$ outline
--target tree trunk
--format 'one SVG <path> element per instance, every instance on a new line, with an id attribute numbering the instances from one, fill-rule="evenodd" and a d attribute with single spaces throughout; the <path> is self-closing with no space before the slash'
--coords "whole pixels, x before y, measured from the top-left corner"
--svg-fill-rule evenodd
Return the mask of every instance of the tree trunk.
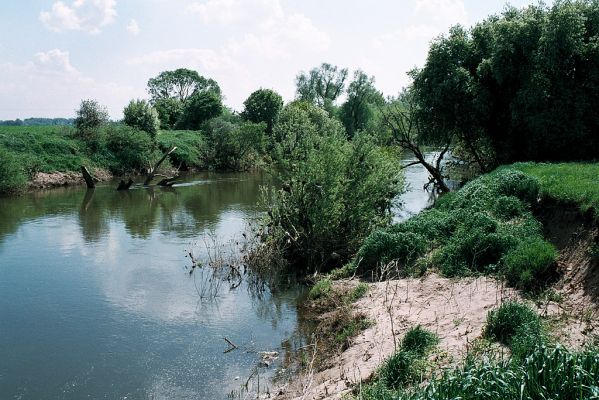
<path id="1" fill-rule="evenodd" d="M 84 179 L 86 183 L 88 189 L 92 189 L 95 188 L 95 184 L 94 179 L 93 177 L 85 166 L 81 166 L 81 171 Z"/>
<path id="2" fill-rule="evenodd" d="M 168 152 L 164 154 L 160 160 L 148 171 L 148 175 L 145 181 L 144 182 L 144 186 L 148 186 L 154 178 L 156 176 L 156 172 L 161 164 L 165 161 L 167 157 L 177 149 L 176 145 L 175 147 L 171 148 Z"/>

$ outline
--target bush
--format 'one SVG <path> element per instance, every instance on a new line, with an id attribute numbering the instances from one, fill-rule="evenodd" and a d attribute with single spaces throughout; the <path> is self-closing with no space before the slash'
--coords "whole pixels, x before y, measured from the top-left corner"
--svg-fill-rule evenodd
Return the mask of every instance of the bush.
<path id="1" fill-rule="evenodd" d="M 329 279 L 322 279 L 317 282 L 311 289 L 309 293 L 309 298 L 316 299 L 329 294 L 332 290 L 332 281 Z"/>
<path id="2" fill-rule="evenodd" d="M 418 325 L 418 326 L 411 328 L 405 335 L 402 341 L 401 348 L 406 351 L 411 351 L 415 353 L 420 357 L 424 356 L 439 343 L 439 339 L 437 335 L 425 329 Z"/>
<path id="3" fill-rule="evenodd" d="M 265 224 L 269 227 L 267 241 L 269 245 L 282 249 L 283 257 L 290 270 L 299 273 L 308 273 L 318 270 L 328 270 L 340 266 L 357 251 L 363 239 L 375 229 L 385 225 L 390 221 L 390 203 L 399 190 L 398 180 L 399 166 L 392 156 L 373 145 L 368 137 L 358 138 L 350 143 L 341 135 L 324 133 L 320 138 L 313 138 L 314 147 L 307 146 L 303 152 L 297 152 L 295 147 L 289 154 L 293 159 L 285 159 L 273 172 L 278 181 L 282 182 L 282 189 L 266 191 L 263 203 L 269 208 L 268 219 Z M 305 141 L 301 146 L 308 145 Z"/>
<path id="4" fill-rule="evenodd" d="M 155 140 L 160 124 L 160 123 L 156 109 L 150 105 L 146 100 L 132 100 L 125 108 L 123 112 L 124 114 L 124 123 L 129 126 L 148 133 L 153 141 Z"/>
<path id="5" fill-rule="evenodd" d="M 537 344 L 541 344 L 544 340 L 542 324 L 539 316 L 534 310 L 525 304 L 514 301 L 509 301 L 504 303 L 498 308 L 490 311 L 487 316 L 487 322 L 483 334 L 487 338 L 497 341 L 508 346 L 516 358 L 521 358 L 529 353 Z"/>
<path id="6" fill-rule="evenodd" d="M 206 165 L 205 155 L 208 151 L 205 139 L 201 131 L 160 131 L 157 138 L 158 146 L 161 151 L 166 152 L 176 145 L 177 149 L 169 156 L 172 164 L 185 170 L 192 168 L 204 168 Z"/>
<path id="7" fill-rule="evenodd" d="M 408 232 L 400 232 L 394 233 L 387 230 L 379 230 L 368 236 L 361 247 L 356 257 L 359 263 L 360 268 L 366 270 L 372 270 L 379 264 L 387 264 L 392 261 L 398 261 L 404 267 L 422 255 L 426 249 L 426 241 L 424 237 L 416 233 Z"/>
<path id="8" fill-rule="evenodd" d="M 388 359 L 379 370 L 377 375 L 384 386 L 388 389 L 397 389 L 412 383 L 416 383 L 422 376 L 426 362 L 425 358 L 430 351 L 439 343 L 439 339 L 437 335 L 419 326 L 412 328 L 404 335 L 400 349 Z"/>
<path id="9" fill-rule="evenodd" d="M 250 169 L 257 166 L 264 148 L 264 137 L 265 123 L 259 123 L 245 122 L 238 119 L 224 117 L 213 118 L 202 126 L 206 139 L 205 153 L 204 155 L 206 163 L 211 167 L 217 169 L 224 169 L 238 171 Z"/>
<path id="10" fill-rule="evenodd" d="M 124 125 L 113 125 L 106 128 L 107 144 L 107 148 L 112 152 L 114 159 L 110 167 L 112 172 L 116 174 L 123 174 L 135 170 L 140 170 L 147 167 L 153 159 L 152 142 L 150 138 L 146 133 Z"/>
<path id="11" fill-rule="evenodd" d="M 99 128 L 106 124 L 109 119 L 109 115 L 107 109 L 95 100 L 82 100 L 79 110 L 76 111 L 76 117 L 74 124 L 77 130 L 79 137 L 87 141 L 95 150 L 99 145 L 99 140 L 98 136 L 100 132 Z"/>
<path id="12" fill-rule="evenodd" d="M 17 158 L 6 150 L 0 148 L 0 194 L 13 193 L 17 192 L 23 189 L 28 181 L 24 171 Z"/>
<path id="13" fill-rule="evenodd" d="M 521 289 L 530 290 L 539 287 L 542 282 L 544 282 L 549 270 L 554 266 L 557 258 L 557 249 L 551 244 L 539 237 L 533 237 L 519 243 L 516 248 L 507 253 L 503 260 L 504 268 L 503 268 L 506 278 L 510 284 Z"/>

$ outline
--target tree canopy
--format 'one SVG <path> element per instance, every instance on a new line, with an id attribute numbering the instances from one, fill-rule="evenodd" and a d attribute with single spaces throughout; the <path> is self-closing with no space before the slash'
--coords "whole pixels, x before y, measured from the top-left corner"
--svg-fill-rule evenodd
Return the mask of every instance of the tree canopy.
<path id="1" fill-rule="evenodd" d="M 336 66 L 324 62 L 320 67 L 314 68 L 307 73 L 301 73 L 296 77 L 297 99 L 313 103 L 330 111 L 330 109 L 336 100 L 343 92 L 348 74 L 348 69 L 340 69 Z"/>
<path id="2" fill-rule="evenodd" d="M 599 1 L 557 1 L 553 7 L 531 6 L 523 9 L 507 8 L 501 15 L 490 17 L 469 30 L 459 27 L 452 28 L 448 35 L 437 39 L 431 46 L 424 69 L 413 72 L 414 80 L 413 86 L 423 127 L 423 134 L 434 140 L 450 134 L 455 136 L 458 144 L 482 166 L 524 160 L 540 161 L 590 159 L 599 155 L 599 118 L 596 111 L 599 106 L 599 47 L 596 42 L 599 31 Z"/>
<path id="3" fill-rule="evenodd" d="M 376 108 L 382 106 L 385 102 L 384 98 L 380 92 L 374 86 L 375 79 L 367 75 L 362 71 L 359 70 L 354 73 L 354 79 L 350 84 L 347 91 L 347 101 L 341 106 L 340 113 L 340 118 L 345 127 L 348 137 L 353 137 L 357 131 L 365 130 L 377 112 Z"/>
<path id="4" fill-rule="evenodd" d="M 148 81 L 148 91 L 151 96 L 153 103 L 161 99 L 174 98 L 184 103 L 195 93 L 204 92 L 212 92 L 221 97 L 221 91 L 217 82 L 212 79 L 206 78 L 200 75 L 196 71 L 182 68 L 172 71 L 165 71 L 161 73 L 156 77 L 152 78 Z"/>
<path id="5" fill-rule="evenodd" d="M 276 92 L 269 89 L 260 89 L 253 92 L 244 102 L 244 111 L 242 112 L 242 116 L 245 120 L 256 123 L 262 122 L 266 123 L 266 133 L 272 133 L 272 129 L 279 113 L 283 107 L 283 98 Z"/>

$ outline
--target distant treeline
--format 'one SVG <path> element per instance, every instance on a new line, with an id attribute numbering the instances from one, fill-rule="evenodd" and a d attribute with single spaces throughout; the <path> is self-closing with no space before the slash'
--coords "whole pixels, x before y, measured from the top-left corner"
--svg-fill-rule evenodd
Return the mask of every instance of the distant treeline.
<path id="1" fill-rule="evenodd" d="M 0 121 L 0 126 L 54 126 L 73 125 L 75 119 L 71 118 L 29 118 L 22 120 L 21 119 Z"/>

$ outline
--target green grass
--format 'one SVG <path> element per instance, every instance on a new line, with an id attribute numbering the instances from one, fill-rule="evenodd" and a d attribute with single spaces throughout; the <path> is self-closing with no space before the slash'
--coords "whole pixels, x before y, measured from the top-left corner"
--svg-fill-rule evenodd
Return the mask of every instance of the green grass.
<path id="1" fill-rule="evenodd" d="M 533 176 L 539 181 L 541 189 L 541 196 L 564 202 L 575 203 L 584 211 L 592 209 L 599 214 L 599 163 L 559 163 L 555 164 L 539 163 L 518 163 L 512 167 Z"/>
<path id="2" fill-rule="evenodd" d="M 526 304 L 514 301 L 509 301 L 504 303 L 496 309 L 492 310 L 488 313 L 486 325 L 483 334 L 486 338 L 497 341 L 507 346 L 511 349 L 513 357 L 520 359 L 526 356 L 538 345 L 544 343 L 545 339 L 544 330 L 540 318 L 536 312 Z"/>
<path id="3" fill-rule="evenodd" d="M 327 278 L 318 281 L 314 285 L 310 290 L 308 295 L 310 299 L 316 299 L 328 295 L 332 290 L 332 281 Z"/>
<path id="4" fill-rule="evenodd" d="M 511 359 L 499 360 L 491 359 L 469 359 L 463 367 L 449 370 L 427 381 L 425 386 L 419 386 L 420 381 L 407 388 L 395 390 L 388 388 L 379 380 L 361 388 L 355 398 L 362 400 L 444 400 L 452 399 L 469 400 L 499 400 L 510 399 L 533 400 L 551 399 L 572 400 L 595 399 L 599 398 L 599 353 L 595 348 L 573 353 L 562 347 L 537 346 L 528 357 L 518 362 Z"/>
<path id="5" fill-rule="evenodd" d="M 441 197 L 433 209 L 426 210 L 404 222 L 376 232 L 366 239 L 356 257 L 355 263 L 361 270 L 371 270 L 378 265 L 397 260 L 400 271 L 411 273 L 422 273 L 427 267 L 435 267 L 444 275 L 450 277 L 484 274 L 493 274 L 508 278 L 514 286 L 528 290 L 543 284 L 554 263 L 555 253 L 550 245 L 543 240 L 541 223 L 532 215 L 531 208 L 536 202 L 540 188 L 539 183 L 535 178 L 513 169 L 504 168 L 471 181 L 459 191 Z"/>
<path id="6" fill-rule="evenodd" d="M 354 302 L 358 300 L 364 296 L 367 292 L 369 287 L 367 283 L 361 282 L 353 289 L 349 295 L 349 300 L 350 302 Z"/>

